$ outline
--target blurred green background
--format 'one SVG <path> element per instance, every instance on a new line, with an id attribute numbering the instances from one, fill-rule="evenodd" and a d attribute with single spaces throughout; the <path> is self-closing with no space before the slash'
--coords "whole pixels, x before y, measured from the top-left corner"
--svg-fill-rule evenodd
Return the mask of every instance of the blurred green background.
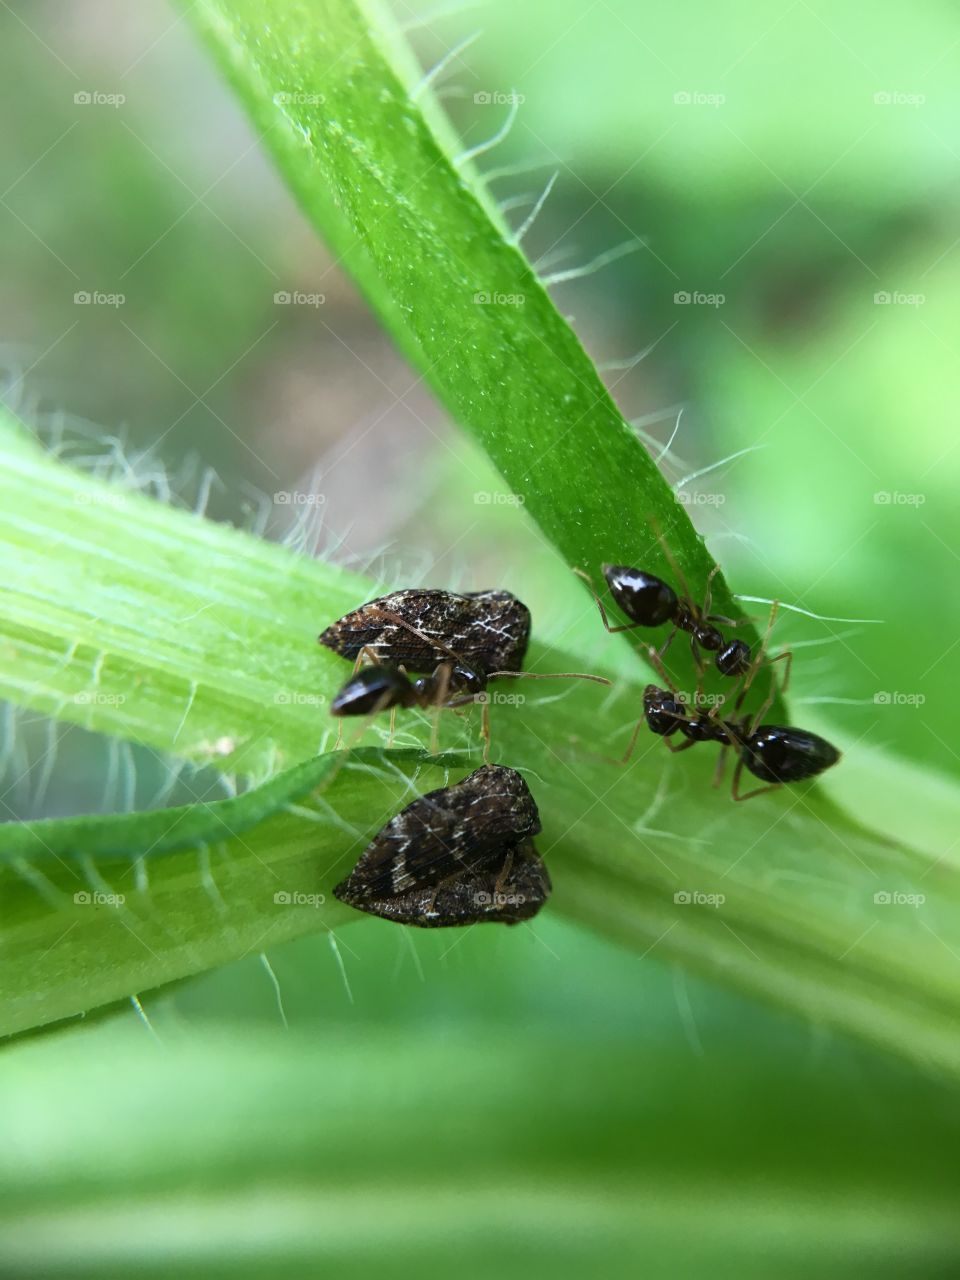
<path id="1" fill-rule="evenodd" d="M 747 448 L 761 447 L 685 485 L 692 515 L 737 591 L 875 625 L 783 618 L 777 637 L 813 646 L 795 666 L 795 707 L 842 741 L 863 741 L 933 772 L 958 773 L 952 676 L 960 653 L 957 526 L 960 149 L 960 19 L 953 7 L 807 3 L 643 6 L 631 0 L 492 0 L 475 8 L 393 5 L 427 68 L 476 28 L 483 33 L 438 79 L 441 97 L 468 148 L 500 128 L 511 92 L 524 97 L 508 139 L 482 161 L 514 227 L 555 170 L 560 176 L 524 247 L 561 271 L 636 237 L 644 248 L 553 294 L 598 362 L 641 362 L 605 374 L 627 416 L 665 444 L 683 408 L 668 474 L 675 481 Z M 408 1266 L 445 1272 L 458 1237 L 469 1244 L 460 1269 L 634 1272 L 639 1248 L 652 1275 L 955 1275 L 956 1241 L 935 1215 L 957 1188 L 940 1154 L 956 1125 L 954 1098 L 890 1065 L 659 966 L 655 954 L 635 959 L 545 912 L 533 929 L 420 937 L 371 920 L 346 931 L 339 964 L 323 939 L 270 953 L 280 995 L 257 957 L 145 1002 L 160 1048 L 133 1015 L 6 1050 L 11 1114 L 47 1115 L 45 1175 L 8 1243 L 11 1274 L 133 1268 L 194 1265 L 202 1228 L 171 1210 L 169 1257 L 147 1231 L 141 1253 L 103 1248 L 117 1222 L 104 1207 L 157 1190 L 143 1172 L 154 1162 L 207 1191 L 260 1177 L 252 1156 L 212 1144 L 183 1167 L 128 1115 L 121 1139 L 93 1138 L 59 1090 L 74 1052 L 84 1089 L 107 1109 L 118 1080 L 143 1075 L 146 1104 L 189 1124 L 191 1104 L 214 1098 L 231 1133 L 275 1074 L 291 1103 L 273 1097 L 275 1154 L 264 1153 L 264 1182 L 285 1186 L 275 1166 L 290 1155 L 290 1188 L 355 1195 L 363 1248 L 305 1243 L 295 1266 L 321 1253 L 350 1275 Z M 164 496 L 398 580 L 517 588 L 533 607 L 539 631 L 587 652 L 599 641 L 566 572 L 517 510 L 473 502 L 482 462 L 393 349 L 274 175 L 248 125 L 176 11 L 158 2 L 15 0 L 0 6 L 0 69 L 7 127 L 0 136 L 0 371 L 5 398 L 72 459 L 109 456 L 113 438 L 142 484 Z M 214 777 L 180 777 L 151 754 L 11 714 L 5 724 L 6 801 L 13 817 L 120 808 L 217 792 Z M 474 1047 L 493 1074 L 548 1065 L 542 1081 L 500 1082 L 496 1105 L 540 1118 L 489 1159 L 504 1194 L 516 1183 L 514 1235 L 485 1232 L 452 1200 L 428 1223 L 431 1194 L 488 1176 L 451 1134 L 449 1113 L 433 1111 L 432 1069 L 469 1063 Z M 284 1274 L 284 1231 L 271 1232 L 271 1202 L 242 1212 L 262 1229 L 252 1255 L 233 1254 L 229 1195 L 207 1224 L 216 1247 L 197 1272 Z M 597 1214 L 570 1235 L 530 1189 L 554 1179 L 631 1191 L 608 1231 Z M 432 1261 L 385 1212 L 409 1171 L 424 1241 L 440 1232 Z M 81 1219 L 59 1220 L 70 1259 L 43 1253 L 40 1227 L 75 1204 Z M 38 1134 L 21 1124 L 4 1178 L 29 1165 Z M 371 1102 L 332 1087 L 345 1062 L 372 1086 Z M 416 1151 L 399 1119 L 395 1142 L 379 1131 L 394 1112 L 424 1138 Z M 551 1090 L 564 1082 L 556 1143 L 548 1139 Z M 323 1122 L 331 1088 L 344 1134 L 330 1137 Z M 223 1060 L 219 1090 L 203 1073 Z"/>

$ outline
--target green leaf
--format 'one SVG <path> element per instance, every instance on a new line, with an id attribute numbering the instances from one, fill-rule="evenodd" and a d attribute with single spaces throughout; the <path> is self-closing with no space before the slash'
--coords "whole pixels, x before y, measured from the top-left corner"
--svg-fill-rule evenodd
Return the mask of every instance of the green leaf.
<path id="1" fill-rule="evenodd" d="M 540 848 L 554 876 L 554 908 L 645 954 L 652 949 L 709 976 L 946 1072 L 960 1072 L 960 981 L 950 953 L 960 953 L 957 855 L 946 842 L 935 858 L 860 826 L 816 789 L 789 788 L 740 806 L 708 786 L 715 756 L 709 746 L 675 759 L 646 734 L 626 770 L 604 759 L 621 752 L 640 713 L 641 694 L 625 652 L 612 642 L 597 667 L 624 674 L 612 691 L 579 681 L 500 685 L 513 705 L 492 705 L 493 759 L 524 770 L 544 818 Z M 17 436 L 9 436 L 0 468 L 0 555 L 10 568 L 0 624 L 0 691 L 23 704 L 166 750 L 262 776 L 313 758 L 336 734 L 327 707 L 349 668 L 314 639 L 325 623 L 377 591 L 374 583 L 70 471 Z M 4 1029 L 26 1028 L 220 963 L 304 930 L 329 927 L 325 908 L 264 932 L 276 891 L 329 892 L 348 850 L 356 853 L 410 794 L 407 777 L 414 766 L 418 791 L 442 783 L 442 769 L 408 763 L 398 774 L 385 754 L 371 772 L 337 774 L 317 813 L 278 812 L 230 842 L 227 856 L 167 853 L 146 865 L 150 883 L 137 886 L 135 862 L 96 859 L 78 886 L 76 869 L 39 854 L 0 871 L 5 908 L 0 936 Z M 97 887 L 123 891 L 132 883 L 136 920 L 73 904 L 72 893 Z M 480 755 L 475 712 L 442 716 L 443 744 Z M 431 718 L 413 712 L 399 715 L 397 743 L 426 745 Z M 572 669 L 572 656 L 537 642 L 528 663 L 537 672 Z M 923 898 L 920 906 L 873 900 L 877 893 Z M 17 827 L 3 827 L 0 838 L 17 850 Z M 374 726 L 367 741 L 383 748 L 386 727 Z M 148 931 L 146 947 L 124 926 Z"/>
<path id="2" fill-rule="evenodd" d="M 451 766 L 465 772 L 461 758 L 424 759 L 423 752 L 362 750 L 329 754 L 306 761 L 242 796 L 218 802 L 148 812 L 6 825 L 0 828 L 4 918 L 0 941 L 0 1034 L 12 1034 L 83 1012 L 343 922 L 353 914 L 331 897 L 332 886 L 347 874 L 373 831 L 413 797 L 412 779 L 423 789 L 446 784 Z"/>
<path id="3" fill-rule="evenodd" d="M 356 279 L 394 337 L 454 415 L 482 444 L 508 484 L 569 564 L 598 578 L 602 563 L 637 563 L 674 580 L 678 563 L 693 594 L 702 600 L 712 563 L 705 546 L 649 455 L 625 421 L 570 326 L 560 314 L 519 246 L 507 240 L 470 163 L 454 164 L 447 133 L 431 109 L 429 125 L 410 92 L 416 78 L 408 54 L 378 8 L 375 22 L 352 0 L 201 0 L 186 9 L 202 31 L 306 212 Z M 712 585 L 716 610 L 730 617 L 742 616 L 718 574 Z M 632 632 L 626 638 L 645 653 L 644 633 Z M 691 659 L 678 653 L 678 665 L 692 677 Z M 671 547 L 673 562 L 666 558 L 657 531 Z M 747 624 L 739 634 L 757 640 Z"/>
<path id="4" fill-rule="evenodd" d="M 887 1280 L 953 1275 L 960 1246 L 957 1227 L 956 1111 L 948 1089 L 832 1053 L 826 1064 L 803 1053 L 784 1059 L 780 1044 L 716 1045 L 703 1059 L 644 1043 L 593 1043 L 571 1035 L 509 1036 L 494 1027 L 481 1039 L 459 1032 L 287 1037 L 254 1029 L 164 1036 L 154 1045 L 143 1028 L 113 1027 L 11 1047 L 0 1062 L 0 1234 L 11 1275 L 146 1276 L 436 1275 L 455 1253 L 460 1276 L 634 1276 L 639 1257 L 652 1275 L 698 1280 L 706 1276 L 841 1280 L 867 1269 Z M 891 1160 L 891 1124 L 909 1114 L 910 1138 Z"/>

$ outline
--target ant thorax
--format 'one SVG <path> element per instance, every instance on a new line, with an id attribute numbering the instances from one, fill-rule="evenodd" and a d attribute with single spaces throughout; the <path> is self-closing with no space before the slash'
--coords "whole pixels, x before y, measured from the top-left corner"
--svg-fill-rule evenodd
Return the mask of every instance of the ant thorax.
<path id="1" fill-rule="evenodd" d="M 417 700 L 421 705 L 428 706 L 447 701 L 450 697 L 481 694 L 487 687 L 487 676 L 483 671 L 475 669 L 464 664 L 448 661 L 439 664 L 431 675 L 419 678 L 411 683 Z"/>

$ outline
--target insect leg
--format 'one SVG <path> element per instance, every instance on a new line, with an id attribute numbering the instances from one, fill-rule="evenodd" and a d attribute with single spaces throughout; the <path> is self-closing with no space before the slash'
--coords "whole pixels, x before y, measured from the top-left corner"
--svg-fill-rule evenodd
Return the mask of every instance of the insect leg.
<path id="1" fill-rule="evenodd" d="M 599 610 L 603 624 L 608 633 L 614 634 L 638 628 L 642 624 L 634 622 L 625 624 L 611 625 L 602 601 L 588 575 L 582 569 L 574 568 L 573 572 L 586 582 Z"/>

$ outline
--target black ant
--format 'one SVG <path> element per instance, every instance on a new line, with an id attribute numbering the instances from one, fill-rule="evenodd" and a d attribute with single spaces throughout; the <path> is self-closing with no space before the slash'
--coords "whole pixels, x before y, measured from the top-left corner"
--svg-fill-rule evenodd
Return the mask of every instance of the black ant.
<path id="1" fill-rule="evenodd" d="M 659 577 L 628 566 L 604 564 L 602 570 L 612 596 L 632 622 L 611 627 L 602 601 L 584 572 L 575 570 L 589 585 L 607 631 L 612 633 L 673 622 L 673 628 L 660 650 L 648 647 L 649 660 L 668 686 L 671 682 L 662 658 L 679 630 L 691 635 L 691 649 L 698 672 L 703 672 L 699 649 L 715 653 L 715 667 L 722 676 L 743 676 L 737 703 L 739 709 L 758 671 L 764 663 L 778 610 L 778 602 L 773 602 L 762 642 L 755 656 L 744 640 L 726 640 L 715 623 L 738 626 L 734 620 L 711 613 L 712 581 L 721 568 L 716 564 L 709 574 L 703 605 L 699 606 L 693 602 L 684 576 L 661 535 L 657 534 L 665 555 L 677 574 L 684 592 L 683 598 Z M 783 661 L 785 665 L 780 693 L 787 692 L 792 665 L 792 652 L 786 649 L 767 661 L 768 666 Z"/>
<path id="2" fill-rule="evenodd" d="M 659 652 L 651 654 L 657 668 L 666 680 L 662 659 L 679 630 L 691 636 L 691 649 L 698 672 L 703 670 L 699 649 L 715 654 L 714 665 L 721 675 L 731 677 L 746 675 L 751 670 L 751 648 L 745 641 L 739 639 L 727 640 L 715 624 L 735 627 L 740 624 L 734 620 L 711 612 L 712 582 L 721 566 L 715 565 L 708 576 L 703 605 L 696 604 L 680 567 L 661 533 L 654 527 L 653 531 L 681 586 L 682 596 L 657 576 L 627 565 L 603 564 L 602 572 L 611 594 L 631 622 L 614 626 L 610 624 L 603 604 L 588 575 L 582 570 L 574 569 L 589 585 L 607 631 L 611 633 L 672 623 L 674 627 Z M 784 691 L 788 683 L 790 655 L 786 652 L 773 661 L 784 659 L 788 663 L 783 686 Z M 777 610 L 776 602 L 771 612 L 768 628 L 768 636 Z"/>
<path id="3" fill-rule="evenodd" d="M 357 658 L 358 668 L 331 702 L 331 713 L 340 717 L 370 715 L 398 708 L 415 708 L 455 709 L 479 701 L 483 709 L 484 761 L 488 759 L 490 743 L 488 681 L 503 677 L 541 679 L 558 678 L 577 678 L 608 685 L 612 682 L 604 677 L 583 673 L 560 672 L 538 673 L 508 670 L 488 671 L 464 663 L 456 653 L 434 637 L 427 638 L 398 615 L 387 613 L 392 620 L 450 656 L 439 663 L 431 674 L 412 679 L 403 668 L 380 663 L 373 651 L 363 649 Z M 374 658 L 374 665 L 359 669 L 364 653 Z M 436 752 L 437 725 L 435 721 L 432 748 Z"/>
<path id="4" fill-rule="evenodd" d="M 643 627 L 655 627 L 671 622 L 674 628 L 656 656 L 662 658 L 678 631 L 685 631 L 691 635 L 691 649 L 698 669 L 703 669 L 698 652 L 701 648 L 715 655 L 716 670 L 723 676 L 743 676 L 751 666 L 751 648 L 741 639 L 726 640 L 714 622 L 737 626 L 732 620 L 710 613 L 711 583 L 720 566 L 716 565 L 709 575 L 705 603 L 700 607 L 692 601 L 686 588 L 682 598 L 663 580 L 642 570 L 624 565 L 603 564 L 602 572 L 614 600 L 631 621 L 624 624 L 610 625 L 604 605 L 585 572 L 575 570 L 590 586 L 607 632 L 612 634 Z"/>
<path id="5" fill-rule="evenodd" d="M 644 689 L 643 718 L 637 723 L 622 762 L 626 763 L 632 754 L 640 730 L 644 723 L 651 732 L 662 737 L 671 751 L 677 753 L 703 742 L 713 741 L 722 745 L 714 785 L 721 781 L 728 746 L 740 752 L 732 782 L 732 793 L 734 801 L 743 801 L 785 784 L 813 778 L 838 762 L 842 754 L 832 744 L 812 732 L 790 726 L 759 724 L 770 703 L 770 698 L 757 714 L 723 720 L 713 713 L 689 712 L 683 696 L 673 689 L 663 689 L 651 684 Z M 766 785 L 745 794 L 739 794 L 739 780 L 744 767 Z M 686 740 L 675 746 L 668 739 L 679 730 Z M 742 692 L 734 708 L 738 712 L 743 696 Z"/>

